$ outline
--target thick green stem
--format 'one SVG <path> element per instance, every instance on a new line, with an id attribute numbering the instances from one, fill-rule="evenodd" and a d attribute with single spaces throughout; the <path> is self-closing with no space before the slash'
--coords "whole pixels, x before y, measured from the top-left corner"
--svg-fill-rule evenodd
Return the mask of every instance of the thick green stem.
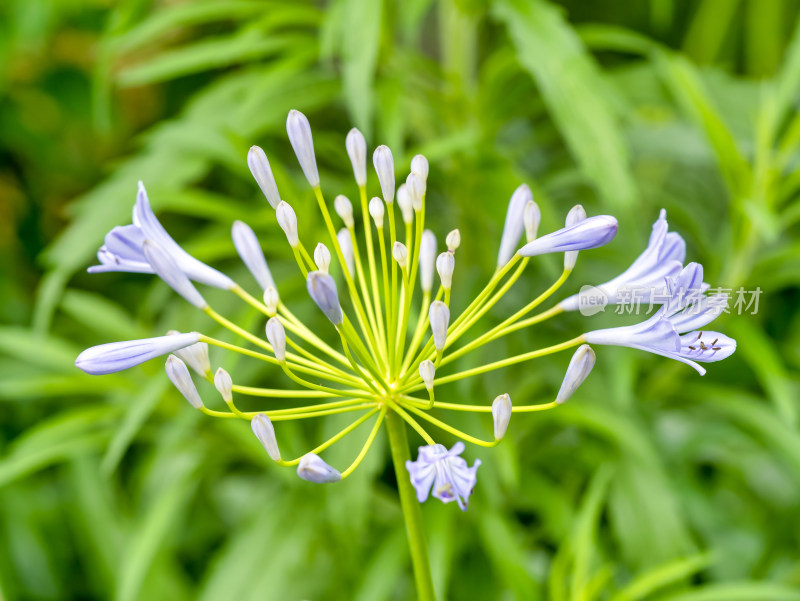
<path id="1" fill-rule="evenodd" d="M 386 424 L 402 509 L 405 521 L 416 584 L 418 601 L 435 601 L 435 595 L 430 570 L 426 542 L 424 536 L 420 506 L 416 497 L 416 493 L 408 475 L 405 463 L 410 457 L 405 422 L 396 412 L 390 410 L 386 416 Z"/>

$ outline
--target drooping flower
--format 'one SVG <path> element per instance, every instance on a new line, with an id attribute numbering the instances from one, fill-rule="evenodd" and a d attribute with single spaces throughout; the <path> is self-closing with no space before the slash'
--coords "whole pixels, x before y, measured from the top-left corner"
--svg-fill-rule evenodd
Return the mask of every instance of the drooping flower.
<path id="1" fill-rule="evenodd" d="M 573 311 L 594 301 L 595 296 L 605 304 L 618 304 L 622 299 L 625 292 L 636 292 L 638 301 L 645 303 L 656 303 L 666 295 L 665 278 L 676 276 L 682 270 L 686 249 L 684 239 L 677 233 L 668 231 L 668 224 L 666 218 L 666 211 L 662 209 L 658 219 L 653 225 L 647 248 L 640 255 L 622 274 L 609 281 L 567 298 L 560 303 L 561 308 L 567 311 Z"/>
<path id="2" fill-rule="evenodd" d="M 727 305 L 727 295 L 704 295 L 703 274 L 702 266 L 696 263 L 689 263 L 675 278 L 667 278 L 669 299 L 652 317 L 638 324 L 592 331 L 583 336 L 587 343 L 630 347 L 675 359 L 691 366 L 704 376 L 705 370 L 697 362 L 715 362 L 729 357 L 736 350 L 736 341 L 721 333 L 698 329 L 703 328 L 720 315 Z"/>
<path id="3" fill-rule="evenodd" d="M 465 449 L 464 443 L 459 441 L 455 443 L 449 451 L 441 444 L 429 445 L 420 447 L 417 461 L 406 461 L 406 467 L 410 475 L 412 483 L 416 489 L 419 502 L 425 502 L 430 494 L 444 503 L 456 501 L 459 507 L 463 511 L 467 510 L 469 497 L 472 493 L 477 479 L 476 473 L 481 461 L 477 458 L 471 468 L 460 455 Z"/>
<path id="4" fill-rule="evenodd" d="M 328 464 L 314 453 L 308 453 L 302 457 L 299 463 L 297 471 L 298 476 L 305 480 L 316 483 L 330 483 L 339 481 L 342 477 L 340 472 Z"/>
<path id="5" fill-rule="evenodd" d="M 149 240 L 167 253 L 189 279 L 221 289 L 231 289 L 235 283 L 227 276 L 194 258 L 181 248 L 169 235 L 155 216 L 150 206 L 144 184 L 140 182 L 133 214 L 133 225 L 115 227 L 106 236 L 104 245 L 99 250 L 97 255 L 102 265 L 92 266 L 87 270 L 91 273 L 116 271 L 123 272 L 154 273 L 154 270 L 145 256 L 143 247 L 145 240 Z"/>

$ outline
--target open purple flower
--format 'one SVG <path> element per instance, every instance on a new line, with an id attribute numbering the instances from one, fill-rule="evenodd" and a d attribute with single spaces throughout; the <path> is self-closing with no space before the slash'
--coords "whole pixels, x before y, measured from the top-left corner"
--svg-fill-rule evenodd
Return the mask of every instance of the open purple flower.
<path id="1" fill-rule="evenodd" d="M 681 271 L 686 252 L 685 242 L 678 233 L 668 231 L 668 224 L 666 218 L 666 211 L 662 209 L 658 219 L 654 224 L 647 247 L 628 269 L 614 279 L 590 289 L 587 294 L 602 297 L 604 304 L 619 304 L 623 291 L 635 291 L 640 302 L 656 302 L 666 295 L 665 278 L 674 277 Z M 566 312 L 580 309 L 584 293 L 578 293 L 562 301 L 560 305 Z"/>
<path id="2" fill-rule="evenodd" d="M 736 350 L 736 341 L 721 333 L 699 329 L 711 323 L 727 306 L 727 296 L 723 294 L 708 296 L 704 295 L 703 267 L 696 263 L 690 263 L 674 278 L 667 278 L 668 300 L 657 313 L 647 320 L 636 325 L 597 330 L 583 335 L 586 342 L 593 344 L 623 346 L 635 348 L 681 361 L 691 366 L 704 376 L 705 370 L 696 362 L 715 362 L 729 357 Z"/>
<path id="3" fill-rule="evenodd" d="M 142 248 L 146 239 L 158 246 L 173 259 L 183 273 L 192 280 L 222 289 L 230 289 L 235 284 L 228 276 L 194 258 L 179 246 L 171 237 L 157 219 L 151 208 L 143 183 L 139 182 L 137 197 L 133 212 L 133 224 L 113 228 L 105 237 L 105 243 L 98 251 L 98 259 L 101 264 L 88 268 L 89 273 L 118 271 L 123 272 L 155 273 Z"/>
<path id="4" fill-rule="evenodd" d="M 406 467 L 409 472 L 412 483 L 417 491 L 418 502 L 425 502 L 430 494 L 445 503 L 456 501 L 463 512 L 467 509 L 469 496 L 471 495 L 477 480 L 476 472 L 481 463 L 480 459 L 476 459 L 472 467 L 468 467 L 466 460 L 459 456 L 465 449 L 464 443 L 459 441 L 449 451 L 441 444 L 429 445 L 420 447 L 417 461 L 406 461 Z"/>

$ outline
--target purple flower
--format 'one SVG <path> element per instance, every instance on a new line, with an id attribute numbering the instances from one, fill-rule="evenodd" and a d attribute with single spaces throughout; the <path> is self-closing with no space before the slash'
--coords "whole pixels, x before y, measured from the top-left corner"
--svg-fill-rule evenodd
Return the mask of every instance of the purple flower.
<path id="1" fill-rule="evenodd" d="M 605 304 L 619 304 L 622 291 L 637 291 L 637 300 L 644 302 L 658 302 L 658 298 L 666 296 L 665 278 L 676 276 L 682 269 L 686 251 L 684 239 L 677 233 L 668 231 L 668 224 L 666 218 L 666 211 L 662 209 L 658 219 L 653 225 L 648 246 L 626 271 L 610 281 L 568 298 L 561 302 L 560 306 L 566 311 L 578 310 L 585 301 L 585 295 L 600 296 Z"/>
<path id="2" fill-rule="evenodd" d="M 75 365 L 86 373 L 93 375 L 103 375 L 118 372 L 140 364 L 155 357 L 171 353 L 199 342 L 201 336 L 195 332 L 190 333 L 174 334 L 160 337 L 103 344 L 85 350 L 76 358 Z"/>
<path id="3" fill-rule="evenodd" d="M 518 252 L 521 256 L 529 257 L 556 252 L 561 252 L 590 249 L 604 245 L 613 239 L 617 231 L 617 219 L 606 214 L 589 218 L 536 239 L 523 246 Z"/>
<path id="4" fill-rule="evenodd" d="M 476 472 L 481 463 L 480 459 L 476 459 L 472 467 L 468 467 L 466 460 L 459 456 L 465 449 L 464 443 L 459 441 L 448 451 L 444 446 L 439 444 L 423 446 L 419 448 L 419 455 L 417 461 L 406 461 L 406 467 L 410 475 L 411 481 L 417 492 L 417 498 L 420 503 L 425 502 L 430 494 L 446 504 L 455 500 L 462 511 L 467 509 L 469 497 L 472 493 L 476 482 Z"/>
<path id="5" fill-rule="evenodd" d="M 727 307 L 727 295 L 722 294 L 709 296 L 704 296 L 703 271 L 702 266 L 696 263 L 690 263 L 674 278 L 667 278 L 669 298 L 659 311 L 646 321 L 634 325 L 598 330 L 583 335 L 587 343 L 631 347 L 685 362 L 704 376 L 705 370 L 696 362 L 714 362 L 727 358 L 736 350 L 736 341 L 721 333 L 699 329 L 713 321 Z"/>
<path id="6" fill-rule="evenodd" d="M 88 268 L 89 273 L 118 271 L 122 272 L 155 273 L 144 253 L 143 247 L 145 240 L 149 240 L 168 254 L 186 276 L 192 280 L 222 289 L 231 289 L 234 285 L 233 281 L 225 275 L 191 256 L 174 241 L 159 222 L 152 210 L 143 183 L 139 181 L 139 186 L 136 203 L 133 210 L 133 224 L 114 228 L 105 236 L 105 243 L 98 251 L 98 259 L 101 264 Z"/>

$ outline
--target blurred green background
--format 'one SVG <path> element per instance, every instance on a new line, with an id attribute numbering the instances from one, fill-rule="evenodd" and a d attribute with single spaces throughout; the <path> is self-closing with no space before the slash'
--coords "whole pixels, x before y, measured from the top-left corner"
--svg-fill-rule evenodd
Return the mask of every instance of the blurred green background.
<path id="1" fill-rule="evenodd" d="M 259 232 L 283 297 L 297 313 L 315 317 L 271 211 L 249 176 L 244 156 L 252 143 L 266 148 L 283 196 L 297 208 L 305 242 L 322 239 L 321 222 L 311 219 L 312 199 L 286 138 L 284 124 L 289 108 L 305 111 L 312 125 L 325 191 L 355 195 L 343 138 L 353 124 L 363 129 L 370 147 L 389 143 L 403 176 L 413 153 L 430 158 L 429 219 L 441 241 L 452 227 L 461 228 L 453 306 L 464 306 L 492 271 L 508 197 L 519 182 L 530 182 L 543 212 L 543 231 L 558 227 L 572 204 L 620 218 L 618 238 L 602 250 L 582 253 L 566 291 L 616 275 L 643 249 L 659 208 L 667 207 L 671 228 L 687 238 L 690 259 L 703 262 L 711 286 L 763 290 L 757 315 L 725 315 L 715 327 L 738 339 L 738 353 L 701 378 L 685 365 L 625 349 L 597 348 L 598 366 L 573 401 L 556 411 L 515 417 L 503 445 L 491 450 L 468 446 L 466 458 L 484 461 L 469 512 L 430 501 L 423 508 L 440 599 L 584 601 L 786 601 L 800 598 L 800 439 L 797 396 L 800 365 L 800 168 L 800 39 L 797 3 L 788 0 L 618 1 L 471 0 L 205 1 L 5 0 L 0 5 L 0 565 L 2 599 L 413 600 L 410 563 L 384 435 L 353 477 L 338 485 L 313 486 L 271 463 L 246 425 L 197 415 L 168 385 L 160 359 L 116 376 L 90 377 L 73 368 L 74 357 L 86 346 L 192 328 L 218 335 L 216 328 L 152 276 L 84 273 L 108 228 L 129 222 L 138 179 L 144 180 L 163 223 L 189 251 L 249 283 L 228 236 L 233 219 L 244 218 Z M 558 356 L 469 380 L 437 393 L 437 398 L 486 403 L 505 390 L 522 403 L 551 400 L 570 358 Z M 625 319 L 615 315 L 569 316 L 494 344 L 462 361 L 471 366 Z M 495 322 L 558 276 L 558 257 L 539 260 L 491 316 Z M 334 419 L 282 425 L 278 436 L 287 456 L 304 452 L 339 427 Z M 212 353 L 240 382 L 269 383 L 275 375 L 257 365 Z M 259 316 L 223 295 L 210 296 L 228 314 L 260 331 Z M 357 435 L 335 447 L 325 458 L 345 466 L 362 442 Z M 489 434 L 485 417 L 465 416 L 458 425 Z"/>

